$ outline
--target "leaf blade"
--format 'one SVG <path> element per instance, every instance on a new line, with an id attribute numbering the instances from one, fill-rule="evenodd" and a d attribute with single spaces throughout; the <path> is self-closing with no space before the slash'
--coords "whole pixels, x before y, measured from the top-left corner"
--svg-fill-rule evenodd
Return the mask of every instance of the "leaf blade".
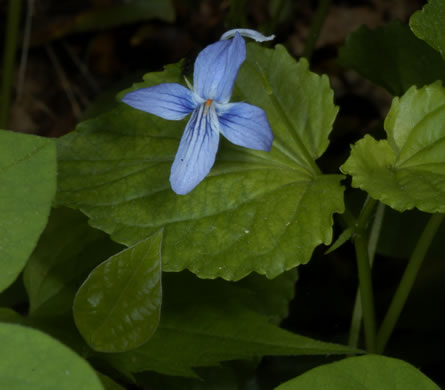
<path id="1" fill-rule="evenodd" d="M 276 390 L 319 390 L 323 389 L 342 390 L 354 390 L 358 388 L 365 390 L 369 389 L 394 390 L 413 390 L 417 389 L 436 390 L 440 388 L 417 369 L 411 365 L 401 360 L 377 355 L 367 355 L 365 356 L 348 358 L 334 363 L 317 367 L 277 387 Z"/>
<path id="2" fill-rule="evenodd" d="M 25 265 L 37 241 L 47 222 L 53 198 L 56 191 L 56 148 L 53 140 L 44 138 L 5 131 L 0 131 L 0 189 L 0 291 L 4 290 L 14 281 Z"/>
<path id="3" fill-rule="evenodd" d="M 445 196 L 445 130 L 442 124 L 445 119 L 445 106 L 442 102 L 445 95 L 445 90 L 439 81 L 420 89 L 410 88 L 400 99 L 396 98 L 385 121 L 385 128 L 389 140 L 375 141 L 372 137 L 366 136 L 357 142 L 352 148 L 351 155 L 341 169 L 343 173 L 350 174 L 353 178 L 352 185 L 369 193 L 373 198 L 377 199 L 399 211 L 411 209 L 415 207 L 422 211 L 433 213 L 445 211 L 445 204 L 443 200 Z"/>
<path id="4" fill-rule="evenodd" d="M 57 390 L 61 388 L 68 390 L 100 390 L 104 389 L 94 371 L 87 363 L 71 350 L 49 336 L 37 330 L 19 325 L 5 324 L 0 324 L 0 339 L 2 346 L 0 353 L 0 382 L 2 386 L 11 390 L 21 390 L 25 388 L 30 388 L 38 390 Z M 40 359 L 35 359 L 36 355 Z"/>
<path id="5" fill-rule="evenodd" d="M 158 232 L 137 244 L 116 254 L 94 269 L 77 293 L 73 303 L 74 319 L 80 332 L 91 347 L 97 351 L 110 352 L 121 352 L 136 348 L 147 341 L 155 332 L 159 322 L 162 297 L 161 286 L 161 257 L 160 252 L 162 237 L 162 232 Z"/>

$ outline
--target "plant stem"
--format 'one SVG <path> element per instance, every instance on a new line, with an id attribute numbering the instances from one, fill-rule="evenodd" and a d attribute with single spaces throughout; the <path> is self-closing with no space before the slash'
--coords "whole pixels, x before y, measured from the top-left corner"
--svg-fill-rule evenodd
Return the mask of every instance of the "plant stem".
<path id="1" fill-rule="evenodd" d="M 369 352 L 375 352 L 376 348 L 376 328 L 374 302 L 372 284 L 371 271 L 368 250 L 368 238 L 366 233 L 368 222 L 371 216 L 377 201 L 368 197 L 363 207 L 358 219 L 355 231 L 354 242 L 357 262 L 361 303 L 363 313 L 365 336 L 366 347 Z"/>
<path id="2" fill-rule="evenodd" d="M 379 331 L 377 341 L 377 352 L 382 354 L 397 322 L 411 290 L 423 261 L 432 241 L 444 218 L 445 214 L 433 214 L 430 218 L 424 230 L 421 235 L 413 252 L 394 296 Z"/>
<path id="3" fill-rule="evenodd" d="M 9 111 L 11 94 L 13 82 L 13 75 L 19 27 L 22 0 L 9 0 L 7 24 L 4 47 L 3 66 L 0 103 L 0 128 L 8 128 Z"/>
<path id="4" fill-rule="evenodd" d="M 376 213 L 369 237 L 368 248 L 369 263 L 372 270 L 373 262 L 382 226 L 384 214 L 385 206 L 383 203 L 379 203 L 377 207 Z M 363 313 L 361 302 L 360 290 L 358 288 L 356 295 L 350 327 L 349 337 L 348 344 L 352 347 L 358 348 L 358 344 L 362 321 Z"/>
<path id="5" fill-rule="evenodd" d="M 332 0 L 319 0 L 318 6 L 313 20 L 310 28 L 308 37 L 306 41 L 303 53 L 303 57 L 305 57 L 310 61 L 311 58 L 322 27 L 329 10 Z"/>

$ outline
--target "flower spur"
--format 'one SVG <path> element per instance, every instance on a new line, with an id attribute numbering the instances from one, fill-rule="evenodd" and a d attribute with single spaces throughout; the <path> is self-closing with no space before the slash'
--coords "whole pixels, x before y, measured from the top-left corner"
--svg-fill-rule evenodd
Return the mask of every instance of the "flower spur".
<path id="1" fill-rule="evenodd" d="M 189 89 L 177 83 L 166 83 L 129 92 L 122 98 L 123 102 L 135 108 L 169 120 L 181 120 L 191 112 L 191 116 L 185 128 L 171 169 L 170 180 L 173 191 L 178 194 L 185 195 L 195 188 L 207 175 L 214 164 L 219 143 L 220 133 L 231 142 L 239 146 L 257 150 L 270 151 L 273 139 L 273 134 L 265 113 L 261 108 L 245 103 L 229 103 L 239 69 L 246 57 L 245 41 L 240 34 L 261 41 L 273 39 L 273 37 L 266 37 L 256 31 L 245 29 L 235 29 L 225 33 L 219 41 L 208 46 L 200 52 L 195 62 L 193 78 L 194 86 Z"/>

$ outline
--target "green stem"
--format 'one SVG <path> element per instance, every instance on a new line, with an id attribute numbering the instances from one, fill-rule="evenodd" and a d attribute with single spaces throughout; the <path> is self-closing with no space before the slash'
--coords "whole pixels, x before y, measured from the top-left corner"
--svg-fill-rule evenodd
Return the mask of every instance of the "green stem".
<path id="1" fill-rule="evenodd" d="M 375 352 L 376 348 L 376 328 L 373 293 L 372 287 L 371 270 L 369 262 L 367 243 L 367 239 L 365 235 L 360 235 L 354 241 L 358 270 L 360 295 L 361 299 L 361 304 L 363 311 L 363 315 L 366 347 L 369 353 Z"/>
<path id="2" fill-rule="evenodd" d="M 354 243 L 356 255 L 359 281 L 359 288 L 363 313 L 366 347 L 369 352 L 375 352 L 376 348 L 376 327 L 374 303 L 371 272 L 368 249 L 367 226 L 377 201 L 368 197 L 359 216 L 355 230 Z"/>
<path id="3" fill-rule="evenodd" d="M 306 41 L 303 53 L 303 57 L 305 57 L 310 61 L 311 58 L 322 27 L 329 10 L 332 0 L 319 0 L 319 2 L 309 33 L 308 37 Z"/>
<path id="4" fill-rule="evenodd" d="M 9 111 L 11 94 L 13 82 L 13 75 L 19 28 L 21 9 L 21 0 L 9 0 L 8 14 L 7 19 L 7 24 L 4 47 L 3 66 L 0 103 L 1 103 L 0 110 L 0 128 L 8 128 Z"/>
<path id="5" fill-rule="evenodd" d="M 368 248 L 368 253 L 370 266 L 372 270 L 372 267 L 374 258 L 383 222 L 385 206 L 383 203 L 379 203 L 377 207 L 376 213 L 369 237 Z M 349 337 L 348 344 L 352 347 L 357 348 L 358 346 L 359 338 L 363 316 L 363 312 L 361 302 L 360 290 L 358 288 L 356 295 L 350 327 Z"/>
<path id="6" fill-rule="evenodd" d="M 433 214 L 430 218 L 424 230 L 421 235 L 413 252 L 394 296 L 379 331 L 377 341 L 377 352 L 382 354 L 397 322 L 411 290 L 423 261 L 432 241 L 444 218 L 445 214 Z"/>

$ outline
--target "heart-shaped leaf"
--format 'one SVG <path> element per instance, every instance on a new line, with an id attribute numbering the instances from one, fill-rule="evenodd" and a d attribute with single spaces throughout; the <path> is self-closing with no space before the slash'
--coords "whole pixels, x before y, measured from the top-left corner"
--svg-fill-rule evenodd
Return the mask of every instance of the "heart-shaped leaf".
<path id="1" fill-rule="evenodd" d="M 277 387 L 276 390 L 354 390 L 358 389 L 365 390 L 416 390 L 420 389 L 425 390 L 439 390 L 439 387 L 412 365 L 400 360 L 383 356 L 373 355 L 367 355 L 365 356 L 348 358 L 334 363 L 317 367 Z"/>
<path id="2" fill-rule="evenodd" d="M 367 135 L 352 147 L 351 155 L 341 168 L 342 172 L 352 175 L 352 185 L 368 192 L 371 197 L 375 198 L 397 210 L 402 211 L 416 207 L 423 211 L 432 213 L 445 211 L 445 90 L 439 81 L 421 89 L 411 88 L 400 98 L 395 98 L 385 121 L 385 129 L 389 139 L 378 141 Z"/>
<path id="3" fill-rule="evenodd" d="M 0 383 L 2 388 L 10 390 L 22 390 L 26 389 L 41 390 L 105 390 L 98 377 L 88 363 L 70 349 L 44 333 L 37 330 L 19 325 L 7 324 L 0 324 L 0 341 L 1 345 L 0 354 Z"/>
<path id="4" fill-rule="evenodd" d="M 164 227 L 163 254 L 163 271 L 176 271 L 188 269 L 202 278 L 221 277 L 228 280 L 237 280 L 254 271 L 271 278 L 309 260 L 315 246 L 332 241 L 332 213 L 343 211 L 343 189 L 340 185 L 341 175 L 322 175 L 314 162 L 328 146 L 328 136 L 337 112 L 327 78 L 311 73 L 305 60 L 296 63 L 281 45 L 272 51 L 250 43 L 246 61 L 239 73 L 234 100 L 243 100 L 265 109 L 274 132 L 274 145 L 270 153 L 248 150 L 222 141 L 217 161 L 209 176 L 188 196 L 177 196 L 170 188 L 168 178 L 170 169 L 185 123 L 160 119 L 124 105 L 93 120 L 82 123 L 76 131 L 59 140 L 60 171 L 58 201 L 63 204 L 79 208 L 90 217 L 92 225 L 109 233 L 115 240 L 129 246 L 160 229 Z M 148 74 L 140 87 L 167 82 L 183 82 L 179 66 L 169 66 L 164 73 Z"/>
<path id="5" fill-rule="evenodd" d="M 162 297 L 161 288 L 161 253 L 162 231 L 111 257 L 93 270 L 76 295 L 73 308 L 75 322 L 80 332 L 91 347 L 97 351 L 110 352 L 121 352 L 136 348 L 147 341 L 155 332 L 159 322 Z"/>
<path id="6" fill-rule="evenodd" d="M 0 130 L 0 292 L 12 284 L 24 267 L 36 244 L 41 233 L 46 225 L 56 188 L 56 148 L 53 140 L 40 137 Z"/>
<path id="7" fill-rule="evenodd" d="M 441 53 L 442 56 L 445 60 L 445 26 L 444 22 L 445 18 L 445 3 L 441 0 L 429 0 L 422 10 L 413 14 L 410 19 L 410 26 L 413 32 L 420 38 L 425 41 L 434 48 Z"/>

